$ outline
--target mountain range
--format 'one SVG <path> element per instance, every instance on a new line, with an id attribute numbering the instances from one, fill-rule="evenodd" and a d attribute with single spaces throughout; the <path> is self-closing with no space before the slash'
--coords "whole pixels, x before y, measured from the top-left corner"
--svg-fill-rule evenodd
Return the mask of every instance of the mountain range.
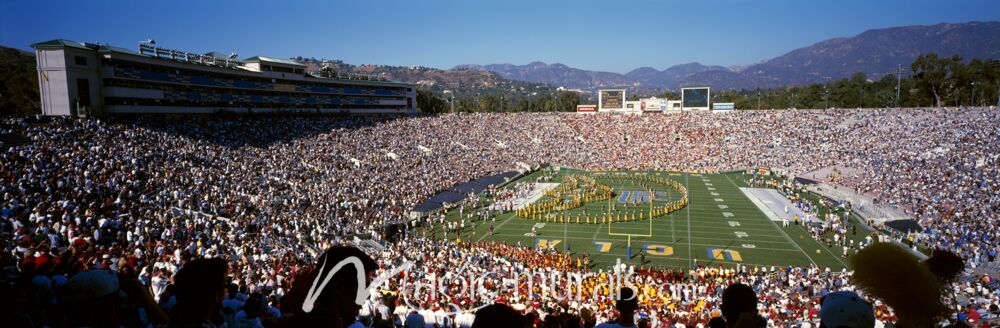
<path id="1" fill-rule="evenodd" d="M 479 99 L 488 95 L 496 95 L 501 99 L 512 101 L 549 96 L 556 96 L 560 92 L 556 88 L 546 84 L 505 78 L 499 74 L 485 70 L 457 69 L 445 70 L 422 66 L 397 66 L 366 64 L 358 65 L 349 64 L 339 60 L 309 58 L 298 56 L 289 59 L 306 65 L 305 72 L 321 75 L 325 66 L 330 74 L 341 76 L 366 76 L 372 78 L 381 78 L 416 83 L 421 90 L 430 91 L 438 95 L 444 95 L 446 90 L 455 96 L 459 102 L 463 99 Z"/>
<path id="2" fill-rule="evenodd" d="M 1000 21 L 908 26 L 868 30 L 852 37 L 834 38 L 816 43 L 755 64 L 728 67 L 690 63 L 677 65 L 661 70 L 650 67 L 639 67 L 625 74 L 579 69 L 556 63 L 531 62 L 525 65 L 501 64 L 479 65 L 459 65 L 454 68 L 495 72 L 504 78 L 546 84 L 568 88 L 590 90 L 611 86 L 627 86 L 639 90 L 653 90 L 674 89 L 688 85 L 708 85 L 720 89 L 748 89 L 758 87 L 765 88 L 826 82 L 848 77 L 857 72 L 865 73 L 871 78 L 879 78 L 898 66 L 908 67 L 920 54 L 935 53 L 941 56 L 958 55 L 967 60 L 977 58 L 986 60 L 1000 58 Z"/>

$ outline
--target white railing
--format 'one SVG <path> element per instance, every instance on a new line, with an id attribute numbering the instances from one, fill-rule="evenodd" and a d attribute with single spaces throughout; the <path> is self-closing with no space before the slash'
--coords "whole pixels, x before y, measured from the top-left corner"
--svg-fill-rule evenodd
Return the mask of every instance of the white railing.
<path id="1" fill-rule="evenodd" d="M 844 201 L 848 202 L 852 205 L 852 209 L 865 219 L 880 224 L 890 221 L 912 219 L 911 217 L 900 210 L 890 206 L 877 204 L 873 198 L 867 195 L 862 194 L 848 188 L 826 183 L 822 183 L 817 185 L 807 187 L 807 189 L 815 193 L 840 201 Z"/>

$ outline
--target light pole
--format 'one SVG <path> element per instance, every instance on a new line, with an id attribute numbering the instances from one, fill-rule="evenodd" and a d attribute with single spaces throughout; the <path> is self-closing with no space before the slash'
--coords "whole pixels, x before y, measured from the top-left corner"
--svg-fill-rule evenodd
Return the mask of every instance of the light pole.
<path id="1" fill-rule="evenodd" d="M 761 93 L 758 87 L 757 94 L 757 110 L 760 110 L 761 104 Z"/>
<path id="2" fill-rule="evenodd" d="M 1000 68 L 1000 59 L 995 59 L 990 61 L 990 66 L 994 68 Z M 998 90 L 997 107 L 1000 107 L 1000 80 L 998 80 Z"/>
<path id="3" fill-rule="evenodd" d="M 830 82 L 833 78 L 829 76 L 825 76 L 824 79 L 825 81 L 823 86 L 824 88 L 824 110 L 830 109 L 829 102 L 829 86 L 831 82 Z"/>
<path id="4" fill-rule="evenodd" d="M 863 103 L 864 92 L 867 85 L 873 83 L 873 81 L 869 79 L 866 79 L 866 80 L 862 82 L 860 89 L 861 97 L 859 101 L 861 106 L 859 107 L 864 108 L 864 101 Z"/>
<path id="5" fill-rule="evenodd" d="M 828 95 L 829 93 L 828 88 L 826 84 L 824 84 L 824 109 L 829 109 L 829 99 Z"/>
<path id="6" fill-rule="evenodd" d="M 895 103 L 896 101 L 896 108 L 899 109 L 900 90 L 901 88 L 901 75 L 897 73 L 897 81 Z"/>
<path id="7" fill-rule="evenodd" d="M 450 90 L 444 90 L 443 93 L 452 95 L 451 96 L 450 99 L 450 113 L 454 113 L 454 93 Z"/>
<path id="8" fill-rule="evenodd" d="M 760 110 L 761 102 L 761 93 L 760 89 L 755 80 L 753 80 L 754 85 L 757 92 L 757 110 Z"/>
<path id="9" fill-rule="evenodd" d="M 974 80 L 972 83 L 971 81 L 972 89 L 972 90 L 970 102 L 970 106 L 975 107 L 975 101 L 974 103 L 975 95 L 975 91 L 976 83 Z"/>
<path id="10" fill-rule="evenodd" d="M 898 65 L 898 68 L 889 72 L 889 73 L 894 74 L 897 76 L 896 96 L 895 102 L 895 106 L 898 110 L 899 106 L 900 95 L 901 81 L 901 75 L 907 73 L 903 68 L 902 70 L 901 65 Z"/>

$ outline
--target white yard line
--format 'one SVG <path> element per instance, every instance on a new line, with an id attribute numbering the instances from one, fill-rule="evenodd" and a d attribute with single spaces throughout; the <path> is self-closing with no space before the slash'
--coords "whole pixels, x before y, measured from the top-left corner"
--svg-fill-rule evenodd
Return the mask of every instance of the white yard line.
<path id="1" fill-rule="evenodd" d="M 686 207 L 687 217 L 687 230 L 688 236 L 687 240 L 688 250 L 687 255 L 688 259 L 687 260 L 689 272 L 693 268 L 691 267 L 692 263 L 692 256 L 691 235 L 690 212 L 690 198 L 688 204 L 684 207 Z M 685 175 L 685 187 L 689 192 L 689 198 L 690 196 L 690 186 L 689 181 L 690 173 Z"/>
<path id="2" fill-rule="evenodd" d="M 676 240 L 674 222 L 675 217 L 674 219 L 673 213 L 670 213 L 669 216 L 668 220 L 670 220 L 671 238 L 671 242 L 676 242 Z"/>

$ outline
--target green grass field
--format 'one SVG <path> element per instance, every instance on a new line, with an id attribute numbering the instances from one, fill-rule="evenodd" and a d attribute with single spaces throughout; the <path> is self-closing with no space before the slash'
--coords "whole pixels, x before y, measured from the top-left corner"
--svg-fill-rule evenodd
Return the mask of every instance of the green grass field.
<path id="1" fill-rule="evenodd" d="M 629 174 L 650 174 L 671 179 L 685 186 L 689 193 L 689 204 L 681 209 L 652 219 L 604 224 L 576 224 L 576 215 L 607 213 L 612 203 L 611 215 L 643 211 L 648 213 L 649 201 L 623 207 L 622 201 L 624 192 L 645 191 L 651 188 L 660 193 L 653 200 L 653 206 L 679 199 L 681 192 L 659 185 L 614 180 L 595 173 L 562 169 L 552 182 L 561 182 L 564 174 L 585 175 L 613 189 L 611 200 L 585 203 L 581 207 L 554 213 L 571 219 L 568 223 L 548 222 L 518 217 L 511 213 L 505 213 L 486 223 L 479 219 L 474 227 L 468 221 L 460 237 L 463 241 L 499 241 L 533 247 L 546 246 L 578 256 L 588 254 L 594 263 L 593 268 L 606 268 L 618 260 L 639 265 L 639 250 L 645 250 L 645 266 L 687 269 L 696 264 L 733 266 L 737 263 L 749 266 L 806 266 L 813 265 L 838 271 L 847 266 L 847 259 L 841 257 L 839 249 L 828 249 L 810 237 L 802 227 L 794 225 L 783 229 L 780 222 L 772 222 L 738 189 L 744 185 L 742 173 L 708 174 L 695 174 L 660 172 L 630 172 Z M 454 209 L 446 215 L 446 220 L 455 221 L 464 219 Z M 535 172 L 517 181 L 534 182 L 543 172 Z M 438 238 L 444 237 L 438 226 L 431 233 Z M 631 239 L 632 257 L 628 257 L 626 249 Z M 489 236 L 488 231 L 492 223 L 495 233 Z M 537 236 L 529 236 L 534 225 Z M 452 234 L 447 237 L 453 241 L 459 237 Z M 543 196 L 536 204 L 549 199 Z"/>

